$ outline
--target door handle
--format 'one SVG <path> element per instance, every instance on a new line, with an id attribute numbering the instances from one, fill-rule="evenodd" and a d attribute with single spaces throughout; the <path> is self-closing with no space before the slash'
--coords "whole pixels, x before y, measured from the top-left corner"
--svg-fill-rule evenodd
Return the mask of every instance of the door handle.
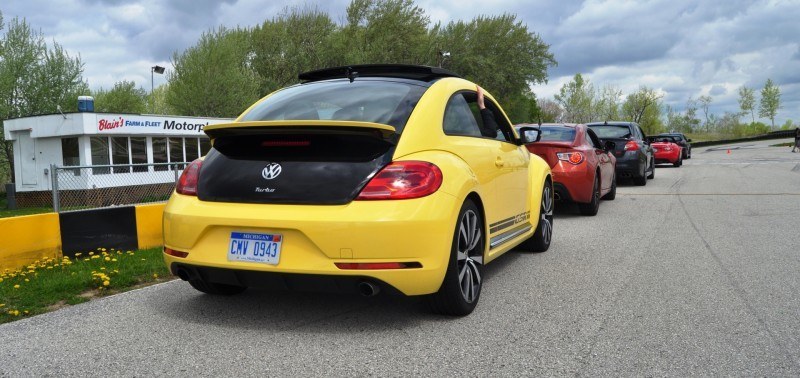
<path id="1" fill-rule="evenodd" d="M 498 156 L 495 162 L 495 165 L 498 167 L 503 167 L 504 165 L 504 161 L 499 157 Z"/>

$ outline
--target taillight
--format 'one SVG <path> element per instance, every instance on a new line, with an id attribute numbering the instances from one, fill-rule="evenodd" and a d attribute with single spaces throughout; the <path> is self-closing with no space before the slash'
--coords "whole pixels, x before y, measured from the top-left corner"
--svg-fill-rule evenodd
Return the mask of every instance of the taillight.
<path id="1" fill-rule="evenodd" d="M 194 196 L 197 196 L 197 187 L 199 174 L 202 164 L 202 160 L 196 159 L 185 168 L 179 179 L 176 189 L 177 193 Z"/>
<path id="2" fill-rule="evenodd" d="M 630 141 L 628 142 L 627 142 L 624 148 L 625 151 L 634 151 L 639 149 L 639 146 L 637 142 L 635 141 Z"/>
<path id="3" fill-rule="evenodd" d="M 376 174 L 362 190 L 356 200 L 412 199 L 426 196 L 436 192 L 441 185 L 443 180 L 442 172 L 437 166 L 431 163 L 419 161 L 400 161 L 391 163 Z"/>
<path id="4" fill-rule="evenodd" d="M 578 152 L 571 152 L 569 153 L 557 153 L 557 156 L 559 160 L 563 161 L 567 161 L 573 165 L 577 165 L 581 163 L 584 159 L 583 154 L 582 154 Z"/>

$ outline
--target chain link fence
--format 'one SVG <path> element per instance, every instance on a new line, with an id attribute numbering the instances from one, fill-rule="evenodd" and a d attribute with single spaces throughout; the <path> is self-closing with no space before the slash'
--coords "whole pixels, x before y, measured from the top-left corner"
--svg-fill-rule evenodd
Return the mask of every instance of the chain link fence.
<path id="1" fill-rule="evenodd" d="M 189 163 L 157 163 L 150 164 L 106 165 L 80 166 L 59 166 L 51 165 L 52 193 L 52 200 L 54 211 L 58 212 L 127 205 L 162 202 L 166 201 L 172 193 L 183 170 Z"/>

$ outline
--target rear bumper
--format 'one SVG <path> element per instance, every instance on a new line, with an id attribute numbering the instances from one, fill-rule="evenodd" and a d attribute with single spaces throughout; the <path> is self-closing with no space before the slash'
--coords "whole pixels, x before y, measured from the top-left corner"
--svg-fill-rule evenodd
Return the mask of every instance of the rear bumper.
<path id="1" fill-rule="evenodd" d="M 561 161 L 552 168 L 555 193 L 560 200 L 567 201 L 585 203 L 591 202 L 594 176 L 589 170 L 586 162 L 581 163 L 580 165 L 574 166 L 569 163 Z"/>
<path id="2" fill-rule="evenodd" d="M 241 272 L 238 279 L 251 280 L 250 272 L 290 274 L 293 282 L 306 276 L 329 276 L 330 280 L 346 277 L 375 280 L 389 285 L 406 295 L 419 295 L 432 293 L 438 290 L 444 277 L 449 259 L 454 228 L 460 205 L 453 196 L 440 192 L 430 196 L 409 200 L 387 201 L 354 201 L 345 205 L 322 206 L 302 205 L 265 205 L 198 201 L 196 197 L 174 194 L 164 210 L 164 246 L 178 251 L 189 252 L 185 258 L 162 254 L 168 267 L 178 264 L 199 268 L 214 268 Z M 269 233 L 282 235 L 283 243 L 277 265 L 227 260 L 231 232 Z M 374 262 L 418 262 L 422 268 L 373 270 L 343 270 L 335 266 L 335 262 L 363 263 Z"/>
<path id="3" fill-rule="evenodd" d="M 682 154 L 681 149 L 674 149 L 670 151 L 664 151 L 660 150 L 655 153 L 655 164 L 675 163 L 680 159 Z"/>
<path id="4" fill-rule="evenodd" d="M 380 287 L 381 293 L 402 296 L 402 293 L 389 284 L 369 276 L 343 276 L 304 274 L 296 274 L 273 272 L 266 272 L 198 266 L 181 263 L 171 263 L 170 268 L 171 273 L 184 279 L 201 279 L 206 282 L 282 291 L 300 291 L 345 294 L 356 294 L 360 293 L 358 285 L 363 282 L 368 282 Z"/>
<path id="5" fill-rule="evenodd" d="M 616 156 L 616 172 L 617 178 L 621 178 L 644 177 L 647 167 L 644 166 L 645 164 L 639 157 L 636 151 L 630 151 L 621 156 Z"/>

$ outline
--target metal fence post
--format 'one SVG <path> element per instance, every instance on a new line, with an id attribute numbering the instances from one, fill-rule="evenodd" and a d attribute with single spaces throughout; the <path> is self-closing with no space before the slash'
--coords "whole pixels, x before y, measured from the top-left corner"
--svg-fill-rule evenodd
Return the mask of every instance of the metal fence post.
<path id="1" fill-rule="evenodd" d="M 174 170 L 175 184 L 177 185 L 179 180 L 178 167 L 178 166 L 176 163 L 174 166 Z"/>
<path id="2" fill-rule="evenodd" d="M 52 197 L 54 212 L 58 213 L 60 210 L 60 202 L 58 186 L 58 172 L 57 168 L 55 164 L 50 164 L 50 168 L 52 183 Z"/>

